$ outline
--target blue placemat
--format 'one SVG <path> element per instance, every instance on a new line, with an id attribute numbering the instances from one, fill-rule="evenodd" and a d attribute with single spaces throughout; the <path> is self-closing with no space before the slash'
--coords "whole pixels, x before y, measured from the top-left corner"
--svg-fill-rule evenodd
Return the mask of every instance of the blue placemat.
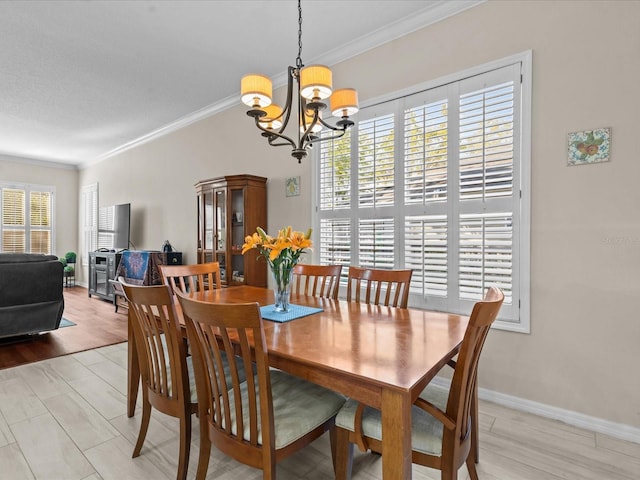
<path id="1" fill-rule="evenodd" d="M 274 304 L 268 305 L 260 307 L 262 318 L 282 323 L 323 311 L 323 309 L 321 308 L 310 307 L 290 304 L 290 308 L 288 312 L 276 312 L 274 309 Z"/>

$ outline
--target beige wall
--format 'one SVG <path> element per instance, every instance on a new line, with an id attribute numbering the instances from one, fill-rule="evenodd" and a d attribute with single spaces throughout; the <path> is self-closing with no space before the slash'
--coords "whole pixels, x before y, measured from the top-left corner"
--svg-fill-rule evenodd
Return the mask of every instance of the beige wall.
<path id="1" fill-rule="evenodd" d="M 468 11 L 370 51 L 334 67 L 334 84 L 357 87 L 362 101 L 530 49 L 533 53 L 532 212 L 531 335 L 493 331 L 487 343 L 481 367 L 480 387 L 640 428 L 640 386 L 637 370 L 640 360 L 640 324 L 637 314 L 640 250 L 638 131 L 640 60 L 640 1 L 572 1 L 562 2 L 490 1 Z M 284 148 L 267 147 L 239 106 L 81 171 L 80 185 L 100 181 L 100 205 L 127 202 L 133 203 L 132 239 L 138 248 L 160 248 L 165 238 L 186 254 L 186 262 L 194 261 L 196 218 L 193 184 L 200 179 L 226 174 L 249 173 L 268 177 L 269 230 L 289 224 L 302 230 L 311 224 L 311 172 L 308 160 L 299 166 Z M 566 167 L 567 133 L 601 127 L 612 127 L 612 162 L 578 167 Z M 284 178 L 302 175 L 302 196 L 285 198 Z"/>
<path id="2" fill-rule="evenodd" d="M 78 222 L 78 171 L 74 168 L 64 168 L 46 167 L 34 162 L 25 162 L 25 160 L 0 154 L 0 182 L 11 182 L 51 186 L 56 186 L 55 201 L 55 220 L 56 234 L 54 255 L 62 256 L 69 251 L 78 252 L 77 244 Z"/>

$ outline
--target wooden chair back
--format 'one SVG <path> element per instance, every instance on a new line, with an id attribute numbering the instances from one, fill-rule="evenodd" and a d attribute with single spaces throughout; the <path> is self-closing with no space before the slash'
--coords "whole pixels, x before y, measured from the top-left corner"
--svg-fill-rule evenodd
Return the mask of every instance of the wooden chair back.
<path id="1" fill-rule="evenodd" d="M 320 265 L 298 264 L 293 267 L 293 274 L 292 293 L 295 294 L 336 299 L 338 298 L 339 285 L 342 265 Z"/>
<path id="2" fill-rule="evenodd" d="M 170 287 L 166 285 L 152 286 L 140 286 L 123 283 L 121 278 L 122 287 L 128 301 L 130 313 L 129 318 L 132 325 L 137 350 L 143 389 L 143 416 L 137 443 L 134 449 L 133 457 L 138 456 L 144 442 L 149 423 L 151 406 L 168 415 L 180 418 L 180 448 L 178 470 L 178 479 L 186 478 L 189 457 L 191 430 L 191 414 L 196 412 L 197 404 L 192 400 L 187 363 L 187 354 Z"/>
<path id="3" fill-rule="evenodd" d="M 275 439 L 271 387 L 266 345 L 258 303 L 230 304 L 214 304 L 191 299 L 179 292 L 177 296 L 183 311 L 192 353 L 200 408 L 199 415 L 201 422 L 205 419 L 209 427 L 200 435 L 209 435 L 211 442 L 224 453 L 242 462 L 263 469 L 263 450 L 273 452 Z M 248 375 L 242 389 L 235 362 L 229 362 L 230 371 L 221 375 L 224 357 L 233 358 L 233 354 L 239 356 L 246 372 L 255 371 L 255 376 Z"/>
<path id="4" fill-rule="evenodd" d="M 480 357 L 485 341 L 491 326 L 496 319 L 504 299 L 503 291 L 495 287 L 489 287 L 483 300 L 476 303 L 473 308 L 458 357 L 456 361 L 446 409 L 446 416 L 454 420 L 455 428 L 445 428 L 443 435 L 443 457 L 446 451 L 457 452 L 461 455 L 469 451 L 471 439 L 472 422 L 477 412 L 473 412 L 474 396 L 477 390 L 477 374 Z M 455 463 L 462 464 L 467 457 L 465 456 Z M 420 398 L 416 405 L 420 406 Z"/>
<path id="5" fill-rule="evenodd" d="M 315 440 L 334 424 L 335 415 L 344 402 L 343 397 L 280 371 L 270 372 L 267 348 L 259 305 L 255 303 L 217 304 L 192 299 L 186 294 L 176 292 L 183 312 L 192 353 L 199 404 L 200 432 L 200 454 L 196 478 L 202 480 L 206 477 L 212 443 L 224 453 L 243 463 L 263 470 L 263 479 L 274 479 L 278 462 Z M 304 414 L 312 415 L 308 425 L 290 425 L 291 419 Z M 291 435 L 291 440 L 278 446 L 277 431 L 286 431 Z M 329 406 L 329 415 L 321 416 L 317 424 L 318 408 L 313 403 Z M 280 394 L 274 406 L 272 380 L 277 381 Z M 255 372 L 241 382 L 238 365 L 246 372 Z M 236 357 L 236 362 L 228 362 L 228 370 L 224 371 L 224 359 Z M 276 417 L 282 422 L 276 426 Z M 290 432 L 299 429 L 295 435 Z"/>
<path id="6" fill-rule="evenodd" d="M 347 301 L 361 302 L 361 296 L 364 289 L 364 297 L 362 301 L 367 304 L 381 305 L 406 308 L 408 304 L 409 289 L 412 273 L 412 269 L 400 270 L 393 270 L 365 268 L 350 266 L 348 274 L 347 297 Z"/>
<path id="7" fill-rule="evenodd" d="M 210 262 L 208 263 L 186 265 L 160 265 L 159 267 L 163 282 L 171 286 L 173 292 L 180 291 L 185 293 L 198 291 L 209 290 L 221 287 L 221 275 L 219 262 Z"/>
<path id="8" fill-rule="evenodd" d="M 413 449 L 411 462 L 441 470 L 441 479 L 446 480 L 456 480 L 459 467 L 466 462 L 470 476 L 474 480 L 478 479 L 475 467 L 475 453 L 472 449 L 474 438 L 472 422 L 478 411 L 473 412 L 477 383 L 477 371 L 480 355 L 489 330 L 496 318 L 504 299 L 504 294 L 498 288 L 490 287 L 483 300 L 474 305 L 457 360 L 449 363 L 455 368 L 445 410 L 442 410 L 421 396 L 413 404 L 432 416 L 434 425 L 425 428 L 435 432 L 440 425 L 442 429 L 442 440 L 441 455 L 432 455 Z M 336 478 L 350 478 L 352 446 L 347 444 L 358 444 L 361 450 L 370 450 L 381 452 L 382 442 L 378 439 L 368 437 L 363 434 L 363 424 L 367 407 L 360 402 L 355 412 L 353 432 L 341 427 L 337 428 L 337 445 Z M 368 421 L 378 421 L 368 417 Z"/>

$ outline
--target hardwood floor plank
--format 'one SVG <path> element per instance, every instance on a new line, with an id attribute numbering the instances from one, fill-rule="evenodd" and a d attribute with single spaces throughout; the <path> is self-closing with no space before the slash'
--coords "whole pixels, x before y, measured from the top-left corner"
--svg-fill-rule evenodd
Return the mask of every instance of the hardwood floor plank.
<path id="1" fill-rule="evenodd" d="M 0 370 L 59 356 L 123 342 L 127 340 L 127 320 L 126 309 L 116 313 L 112 304 L 95 297 L 89 298 L 85 287 L 76 286 L 64 289 L 65 308 L 63 316 L 77 324 L 74 326 L 62 328 L 38 335 L 11 338 L 0 341 Z"/>

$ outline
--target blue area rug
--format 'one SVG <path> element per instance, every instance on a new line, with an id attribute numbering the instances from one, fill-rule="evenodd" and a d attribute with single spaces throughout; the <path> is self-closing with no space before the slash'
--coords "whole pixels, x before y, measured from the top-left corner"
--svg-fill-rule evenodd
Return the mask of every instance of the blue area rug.
<path id="1" fill-rule="evenodd" d="M 73 322 L 63 317 L 60 322 L 59 327 L 60 328 L 72 326 L 73 326 L 77 325 Z"/>

